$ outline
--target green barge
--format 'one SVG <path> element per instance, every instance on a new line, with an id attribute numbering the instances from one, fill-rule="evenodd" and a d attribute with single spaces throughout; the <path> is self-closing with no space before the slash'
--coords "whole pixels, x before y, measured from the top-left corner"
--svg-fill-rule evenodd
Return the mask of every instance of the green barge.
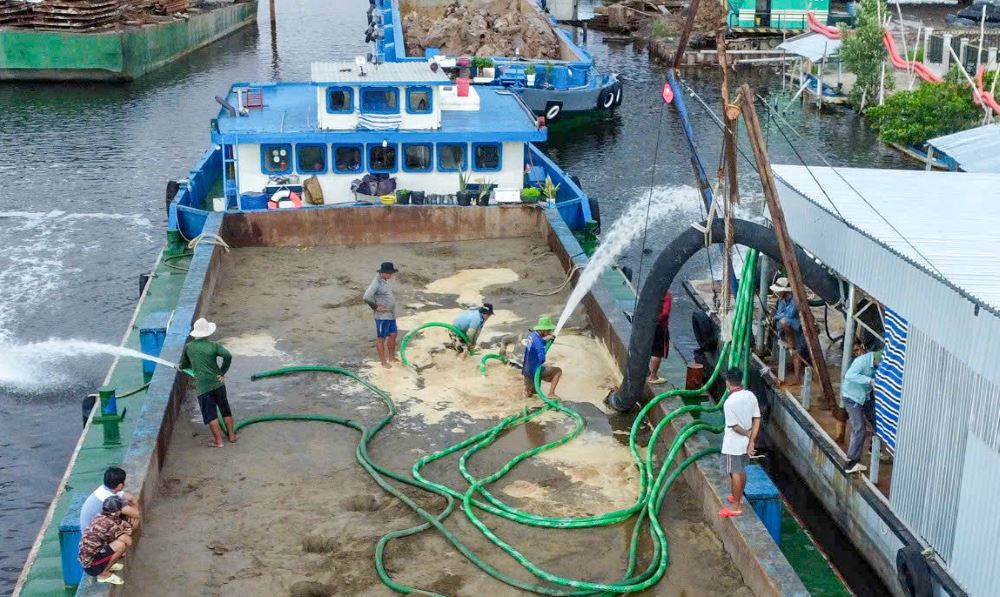
<path id="1" fill-rule="evenodd" d="M 56 31 L 0 26 L 0 81 L 97 81 L 112 82 L 131 81 L 256 22 L 257 0 L 250 0 L 216 7 L 165 22 L 133 26 L 125 25 L 102 31 Z"/>

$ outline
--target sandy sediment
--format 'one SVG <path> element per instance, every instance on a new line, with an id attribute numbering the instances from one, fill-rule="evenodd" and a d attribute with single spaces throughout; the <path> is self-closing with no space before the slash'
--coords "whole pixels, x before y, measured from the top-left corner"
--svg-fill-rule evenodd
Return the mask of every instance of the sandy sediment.
<path id="1" fill-rule="evenodd" d="M 481 336 L 488 345 L 501 335 L 523 332 L 542 314 L 558 314 L 567 293 L 538 297 L 521 293 L 559 287 L 565 276 L 554 256 L 543 251 L 540 238 L 458 243 L 298 249 L 240 249 L 227 255 L 210 315 L 235 359 L 226 381 L 237 418 L 279 412 L 332 414 L 372 423 L 385 414 L 384 405 L 353 381 L 329 375 L 310 374 L 249 382 L 252 373 L 293 364 L 338 364 L 351 367 L 389 392 L 400 409 L 395 421 L 368 446 L 371 456 L 385 467 L 406 474 L 417 459 L 494 425 L 501 418 L 540 403 L 524 396 L 520 372 L 492 361 L 486 378 L 480 375 L 478 358 L 462 359 L 442 345 L 448 334 L 434 329 L 414 340 L 411 355 L 420 366 L 419 374 L 396 365 L 387 371 L 375 362 L 371 313 L 358 299 L 380 261 L 393 260 L 401 271 L 395 279 L 401 334 L 426 321 L 448 320 L 460 311 L 462 294 L 476 292 L 499 309 Z M 354 460 L 356 432 L 324 423 L 264 423 L 243 429 L 239 443 L 218 450 L 205 447 L 208 435 L 189 396 L 172 436 L 156 500 L 147 510 L 140 548 L 128 558 L 126 595 L 390 595 L 374 573 L 374 546 L 381 534 L 421 522 L 409 509 L 379 489 Z M 561 335 L 549 360 L 566 371 L 557 393 L 587 420 L 587 430 L 571 443 L 524 462 L 488 489 L 498 497 L 526 511 L 549 515 L 591 515 L 627 506 L 635 499 L 638 483 L 621 428 L 602 411 L 601 399 L 619 380 L 605 349 L 588 334 L 579 314 L 570 324 L 583 331 Z M 671 544 L 671 568 L 651 594 L 730 594 L 747 590 L 683 483 L 679 483 L 661 513 Z M 577 531 L 530 529 L 484 514 L 485 522 L 537 563 L 558 574 L 597 580 L 619 579 L 624 568 L 630 524 Z M 385 555 L 389 571 L 398 581 L 448 595 L 519 594 L 477 570 L 433 531 L 391 542 Z M 552 411 L 501 436 L 494 446 L 475 455 L 468 464 L 473 473 L 483 477 L 523 450 L 561 437 L 572 429 L 569 417 Z M 525 580 L 525 572 L 481 537 L 459 513 L 447 525 L 492 565 Z M 425 476 L 457 488 L 465 488 L 454 456 L 426 467 Z M 510 270 L 502 277 L 464 274 L 464 288 L 450 285 L 462 271 L 482 269 L 485 254 L 490 268 Z M 406 490 L 423 507 L 436 512 L 444 505 L 438 497 Z"/>

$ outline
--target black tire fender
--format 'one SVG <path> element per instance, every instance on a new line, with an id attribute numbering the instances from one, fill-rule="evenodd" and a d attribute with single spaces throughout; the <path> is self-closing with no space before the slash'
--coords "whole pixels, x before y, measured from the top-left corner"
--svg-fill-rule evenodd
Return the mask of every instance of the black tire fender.
<path id="1" fill-rule="evenodd" d="M 623 98 L 623 85 L 620 80 L 616 82 L 614 89 L 615 97 L 614 107 L 618 108 L 617 107 L 621 105 Z"/>
<path id="2" fill-rule="evenodd" d="M 602 110 L 609 111 L 614 108 L 615 96 L 613 86 L 602 90 L 598 97 L 597 107 Z"/>
<path id="3" fill-rule="evenodd" d="M 170 204 L 180 189 L 180 184 L 175 180 L 171 180 L 167 182 L 166 195 L 166 205 L 168 212 Z"/>
<path id="4" fill-rule="evenodd" d="M 905 594 L 911 597 L 932 597 L 934 593 L 929 567 L 927 561 L 920 548 L 916 546 L 908 545 L 898 550 L 896 558 L 897 578 Z"/>
<path id="5" fill-rule="evenodd" d="M 596 198 L 592 196 L 588 196 L 588 201 L 590 209 L 591 215 L 591 219 L 598 223 L 598 231 L 600 230 L 601 220 L 600 207 L 599 202 Z"/>
<path id="6" fill-rule="evenodd" d="M 561 115 L 563 102 L 559 101 L 548 101 L 546 104 L 544 115 L 546 122 L 554 122 L 558 120 Z"/>

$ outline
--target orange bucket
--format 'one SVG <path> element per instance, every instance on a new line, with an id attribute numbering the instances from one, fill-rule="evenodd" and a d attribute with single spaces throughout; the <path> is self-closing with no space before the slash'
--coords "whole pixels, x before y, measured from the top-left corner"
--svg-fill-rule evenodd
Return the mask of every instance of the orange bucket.
<path id="1" fill-rule="evenodd" d="M 457 78 L 457 95 L 460 97 L 468 97 L 469 93 L 470 80 L 467 78 L 461 78 Z"/>

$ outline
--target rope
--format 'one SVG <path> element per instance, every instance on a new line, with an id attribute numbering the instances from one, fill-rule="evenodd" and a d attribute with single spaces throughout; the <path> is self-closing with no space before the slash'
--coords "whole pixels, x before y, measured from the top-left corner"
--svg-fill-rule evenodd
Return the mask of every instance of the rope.
<path id="1" fill-rule="evenodd" d="M 644 227 L 640 255 L 639 267 L 636 273 L 636 289 L 641 289 L 641 279 L 644 261 L 647 239 L 649 216 L 653 192 L 654 188 L 658 154 L 661 140 L 663 114 L 666 103 L 661 100 L 658 115 L 658 124 L 652 164 Z M 637 290 L 634 304 L 634 308 L 637 308 L 639 294 Z"/>
<path id="2" fill-rule="evenodd" d="M 574 265 L 569 271 L 564 281 L 557 287 L 551 290 L 538 292 L 526 291 L 519 293 L 523 296 L 552 296 L 557 294 L 563 290 L 570 282 L 574 273 L 583 269 L 580 265 Z"/>

